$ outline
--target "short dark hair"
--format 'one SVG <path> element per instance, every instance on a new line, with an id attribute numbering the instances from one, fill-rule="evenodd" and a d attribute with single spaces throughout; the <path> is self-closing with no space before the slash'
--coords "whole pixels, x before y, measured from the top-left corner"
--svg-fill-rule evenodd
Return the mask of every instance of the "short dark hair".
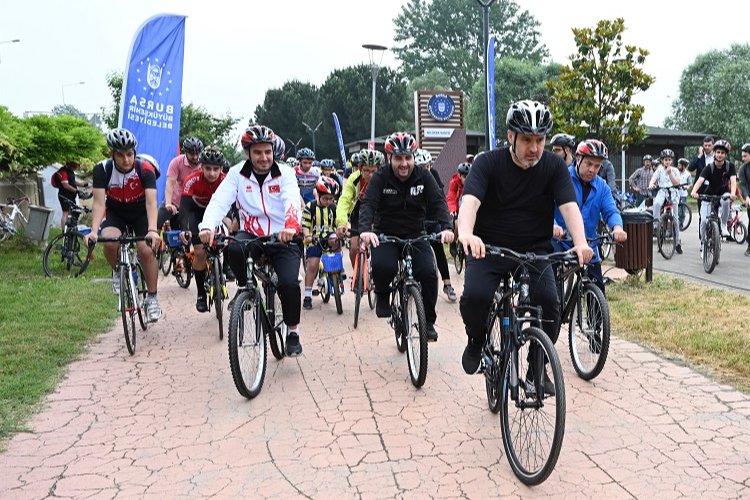
<path id="1" fill-rule="evenodd" d="M 703 142 L 711 142 L 711 143 L 715 142 L 715 140 L 714 136 L 710 135 L 708 135 L 703 138 Z"/>

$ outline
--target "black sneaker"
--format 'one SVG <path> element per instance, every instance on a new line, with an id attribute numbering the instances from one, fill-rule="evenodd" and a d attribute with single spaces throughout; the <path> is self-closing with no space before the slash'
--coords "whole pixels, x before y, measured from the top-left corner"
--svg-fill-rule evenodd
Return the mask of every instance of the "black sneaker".
<path id="1" fill-rule="evenodd" d="M 426 333 L 427 341 L 430 342 L 436 342 L 438 339 L 438 334 L 435 329 L 434 324 L 427 323 Z"/>
<path id="2" fill-rule="evenodd" d="M 391 315 L 390 295 L 377 295 L 376 309 L 376 313 L 377 317 L 382 318 L 389 318 Z"/>
<path id="3" fill-rule="evenodd" d="M 471 375 L 479 373 L 482 355 L 482 343 L 476 342 L 472 339 L 469 339 L 462 355 L 462 365 L 465 373 Z"/>
<path id="4" fill-rule="evenodd" d="M 457 296 L 455 291 L 451 284 L 446 284 L 448 285 L 444 285 L 443 290 L 447 297 L 450 302 L 456 302 L 457 300 Z"/>
<path id="5" fill-rule="evenodd" d="M 286 355 L 292 357 L 298 356 L 302 354 L 302 348 L 299 339 L 299 335 L 295 332 L 291 332 L 287 335 L 286 342 Z"/>
<path id="6" fill-rule="evenodd" d="M 533 377 L 530 366 L 525 377 L 526 392 L 528 396 L 532 396 L 536 395 L 536 388 L 533 379 Z M 546 396 L 554 396 L 556 393 L 554 385 L 548 376 L 545 368 L 544 377 L 544 392 Z"/>
<path id="7" fill-rule="evenodd" d="M 683 251 L 680 244 L 678 244 L 677 246 L 676 244 L 675 250 L 677 254 L 683 254 Z"/>
<path id="8" fill-rule="evenodd" d="M 307 310 L 313 309 L 312 308 L 312 298 L 310 297 L 304 297 L 303 302 L 303 308 Z"/>
<path id="9" fill-rule="evenodd" d="M 208 307 L 207 300 L 206 296 L 198 296 L 196 302 L 196 310 L 199 312 L 203 313 L 208 311 Z"/>

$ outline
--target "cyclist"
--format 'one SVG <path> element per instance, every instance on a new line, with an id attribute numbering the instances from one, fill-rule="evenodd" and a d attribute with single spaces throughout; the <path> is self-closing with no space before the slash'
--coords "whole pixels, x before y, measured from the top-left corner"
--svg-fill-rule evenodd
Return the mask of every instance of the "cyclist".
<path id="1" fill-rule="evenodd" d="M 231 168 L 225 179 L 211 198 L 199 227 L 199 238 L 205 244 L 210 243 L 214 228 L 218 226 L 233 203 L 237 202 L 240 218 L 240 229 L 234 237 L 239 240 L 250 240 L 255 237 L 278 233 L 279 240 L 283 243 L 289 242 L 300 233 L 300 194 L 294 170 L 284 165 L 280 165 L 273 159 L 273 142 L 275 134 L 270 128 L 262 125 L 254 125 L 247 128 L 240 141 L 248 160 Z M 288 356 L 296 356 L 302 353 L 299 335 L 301 293 L 298 281 L 298 272 L 301 260 L 299 247 L 295 245 L 272 246 L 266 249 L 278 277 L 278 290 L 281 301 L 284 322 L 289 328 L 286 347 Z M 245 264 L 245 252 L 248 248 L 254 258 L 260 258 L 261 250 L 253 245 L 247 246 L 236 240 L 225 249 L 225 256 L 236 277 L 239 293 L 245 288 L 248 280 Z"/>
<path id="2" fill-rule="evenodd" d="M 736 184 L 736 171 L 733 163 L 727 160 L 727 156 L 731 150 L 731 144 L 725 140 L 716 140 L 713 145 L 714 159 L 703 170 L 693 186 L 691 193 L 692 198 L 698 198 L 702 186 L 706 185 L 702 194 L 719 196 L 729 192 L 729 199 L 722 199 L 720 203 L 720 225 L 722 236 L 729 236 L 727 225 L 730 203 L 735 200 Z M 711 203 L 701 203 L 700 208 L 700 236 L 702 241 L 705 233 L 706 220 L 711 210 Z"/>
<path id="3" fill-rule="evenodd" d="M 317 199 L 307 203 L 302 214 L 302 233 L 308 246 L 305 251 L 306 261 L 305 286 L 303 308 L 312 309 L 312 290 L 319 268 L 321 256 L 323 252 L 323 246 L 319 241 L 312 245 L 313 238 L 326 239 L 336 235 L 336 206 L 334 202 L 340 191 L 338 183 L 333 178 L 322 176 L 316 184 Z"/>
<path id="4" fill-rule="evenodd" d="M 574 137 L 570 134 L 559 133 L 554 135 L 550 142 L 552 154 L 553 153 L 559 156 L 564 160 L 566 165 L 574 166 L 574 161 L 573 154 L 576 146 Z"/>
<path id="5" fill-rule="evenodd" d="M 688 167 L 688 171 L 694 172 L 695 177 L 695 181 L 697 181 L 705 167 L 713 162 L 714 158 L 714 153 L 713 149 L 715 140 L 713 136 L 708 135 L 704 137 L 703 142 L 697 153 L 692 159 Z M 698 206 L 699 226 L 700 228 L 701 209 L 702 201 L 698 199 Z M 698 193 L 703 194 L 703 189 Z"/>
<path id="6" fill-rule="evenodd" d="M 340 193 L 343 186 L 343 180 L 337 173 L 335 168 L 335 164 L 334 160 L 330 159 L 325 159 L 321 161 L 320 167 L 322 176 L 330 178 L 336 181 L 339 186 L 339 190 L 338 193 Z"/>
<path id="7" fill-rule="evenodd" d="M 274 160 L 278 162 L 285 160 L 285 154 L 286 148 L 285 143 L 280 136 L 276 135 L 274 138 L 273 149 Z"/>
<path id="8" fill-rule="evenodd" d="M 613 232 L 613 236 L 616 242 L 621 243 L 627 240 L 627 235 L 623 228 L 622 218 L 611 195 L 610 188 L 598 174 L 604 159 L 607 157 L 607 148 L 603 142 L 595 139 L 588 139 L 579 143 L 576 150 L 575 165 L 568 168 L 576 195 L 577 202 L 583 218 L 585 232 L 587 238 L 594 238 L 598 237 L 597 228 L 600 219 L 604 219 Z M 601 262 L 597 243 L 590 243 L 594 255 L 588 266 L 587 271 L 589 276 L 604 293 L 605 286 L 601 268 Z M 559 239 L 567 229 L 559 208 L 555 208 L 553 235 L 552 245 L 556 251 L 568 250 L 571 245 Z"/>
<path id="9" fill-rule="evenodd" d="M 458 165 L 456 173 L 452 177 L 450 182 L 446 200 L 450 214 L 455 221 L 459 210 L 461 198 L 465 181 L 471 166 L 471 164 L 467 162 L 463 162 Z M 455 257 L 457 252 L 457 241 L 454 240 L 449 246 L 450 254 Z M 457 228 L 454 227 L 454 233 Z"/>
<path id="10" fill-rule="evenodd" d="M 347 179 L 342 193 L 338 201 L 336 216 L 337 233 L 340 238 L 345 237 L 349 225 L 350 245 L 349 255 L 352 267 L 354 267 L 359 245 L 359 215 L 361 203 L 367 186 L 375 172 L 386 162 L 382 153 L 375 150 L 366 149 L 357 153 L 359 166 Z"/>
<path id="11" fill-rule="evenodd" d="M 297 158 L 300 164 L 294 168 L 299 188 L 304 204 L 308 203 L 314 199 L 315 188 L 317 181 L 321 174 L 319 168 L 313 166 L 315 159 L 315 154 L 310 148 L 301 148 L 297 154 Z"/>
<path id="12" fill-rule="evenodd" d="M 157 227 L 161 228 L 166 220 L 169 220 L 172 229 L 176 229 L 180 228 L 180 219 L 178 215 L 178 210 L 181 202 L 182 190 L 184 183 L 188 176 L 195 172 L 200 172 L 200 154 L 204 147 L 202 141 L 195 137 L 189 136 L 184 139 L 182 143 L 182 148 L 183 154 L 178 155 L 170 161 L 167 171 L 167 177 L 164 202 L 159 208 L 157 224 Z"/>
<path id="13" fill-rule="evenodd" d="M 149 161 L 136 158 L 137 139 L 128 129 L 117 128 L 110 131 L 105 138 L 110 152 L 110 159 L 95 165 L 93 173 L 93 202 L 91 232 L 86 237 L 86 242 L 95 241 L 100 227 L 103 238 L 117 238 L 131 228 L 136 236 L 150 236 L 151 249 L 146 241 L 138 241 L 137 246 L 139 258 L 143 268 L 148 293 L 143 305 L 149 322 L 158 321 L 162 313 L 157 297 L 157 264 L 154 252 L 161 243 L 160 234 L 157 228 L 156 173 L 154 165 Z M 119 257 L 119 245 L 115 242 L 109 242 L 104 244 L 104 255 L 113 270 L 113 291 L 119 295 L 119 282 L 116 269 Z"/>
<path id="14" fill-rule="evenodd" d="M 385 145 L 389 166 L 374 174 L 369 184 L 360 210 L 359 221 L 360 236 L 364 242 L 372 247 L 371 270 L 377 298 L 376 313 L 378 317 L 386 318 L 391 316 L 390 297 L 390 282 L 396 274 L 399 258 L 404 245 L 394 243 L 379 245 L 378 233 L 405 238 L 413 238 L 424 234 L 426 219 L 436 220 L 439 226 L 442 243 L 450 243 L 453 239 L 452 224 L 445 200 L 433 176 L 424 169 L 414 167 L 414 157 L 417 147 L 415 137 L 403 132 L 395 132 L 386 139 Z M 420 284 L 426 319 L 428 341 L 436 341 L 438 336 L 434 326 L 436 320 L 437 282 L 432 250 L 425 240 L 414 244 L 413 267 L 414 276 Z"/>
<path id="15" fill-rule="evenodd" d="M 357 171 L 360 164 L 359 152 L 351 154 L 349 163 L 346 167 L 344 173 L 344 177 L 347 178 Z"/>
<path id="16" fill-rule="evenodd" d="M 642 158 L 643 165 L 634 172 L 628 179 L 629 185 L 635 194 L 635 206 L 638 207 L 644 202 L 647 197 L 648 185 L 653 175 L 654 170 L 653 163 L 653 159 L 651 155 L 647 154 Z"/>
<path id="17" fill-rule="evenodd" d="M 660 165 L 653 174 L 648 186 L 649 191 L 658 188 L 678 187 L 680 184 L 680 174 L 678 169 L 672 166 L 674 159 L 674 152 L 670 149 L 664 149 L 660 154 Z M 661 210 L 668 194 L 668 192 L 673 206 L 673 216 L 675 223 L 675 251 L 679 254 L 683 253 L 681 246 L 679 212 L 678 208 L 679 204 L 679 190 L 674 190 L 668 191 L 664 189 L 659 189 L 655 196 L 653 203 L 653 214 L 654 220 L 658 221 L 661 215 Z"/>
<path id="18" fill-rule="evenodd" d="M 435 255 L 435 261 L 443 283 L 443 291 L 450 302 L 455 302 L 458 298 L 451 282 L 449 269 L 446 255 L 442 243 L 437 241 L 431 241 L 430 245 Z M 442 197 L 444 186 L 437 170 L 432 168 L 433 159 L 430 152 L 424 149 L 417 149 L 414 158 L 414 163 L 416 167 L 423 168 L 429 171 L 434 177 Z M 428 217 L 425 228 L 428 233 L 438 233 L 440 230 L 440 225 Z"/>
<path id="19" fill-rule="evenodd" d="M 743 202 L 747 206 L 748 217 L 750 220 L 750 143 L 747 143 L 742 146 L 741 155 L 741 159 L 743 163 L 739 170 L 738 179 L 739 179 Z M 746 256 L 750 256 L 750 237 L 747 239 L 748 247 L 744 254 Z"/>
<path id="20" fill-rule="evenodd" d="M 78 187 L 88 187 L 89 183 L 76 179 L 75 172 L 80 166 L 79 162 L 68 160 L 65 165 L 56 171 L 53 178 L 57 182 L 53 182 L 53 186 L 57 187 L 58 191 L 58 198 L 62 211 L 61 228 L 65 228 L 65 224 L 71 207 L 76 205 L 76 199 L 79 195 L 83 199 L 89 198 L 78 192 Z"/>
<path id="21" fill-rule="evenodd" d="M 485 260 L 485 242 L 523 252 L 548 253 L 551 249 L 554 210 L 557 205 L 574 242 L 573 249 L 582 265 L 593 257 L 593 251 L 587 244 L 582 220 L 571 178 L 561 158 L 544 149 L 546 135 L 553 127 L 551 114 L 544 104 L 528 99 L 511 104 L 506 116 L 508 146 L 489 151 L 477 156 L 465 184 L 458 221 L 460 242 L 468 255 L 464 289 L 459 304 L 468 339 L 462 358 L 463 369 L 468 374 L 478 373 L 482 349 L 487 333 L 487 319 L 495 291 L 504 273 L 516 269 L 517 263 L 507 260 Z M 530 295 L 532 303 L 542 307 L 543 329 L 553 342 L 557 340 L 560 311 L 555 279 L 550 266 L 531 266 L 530 271 Z M 554 386 L 545 374 L 545 392 L 554 394 Z"/>
<path id="22" fill-rule="evenodd" d="M 180 235 L 184 245 L 192 243 L 194 252 L 193 268 L 197 290 L 196 308 L 197 312 L 206 312 L 208 308 L 205 286 L 207 263 L 207 256 L 203 245 L 198 237 L 199 232 L 198 225 L 203 218 L 206 208 L 215 192 L 225 177 L 223 170 L 225 159 L 220 149 L 210 146 L 200 152 L 200 159 L 201 169 L 188 176 L 184 183 L 179 210 L 181 226 L 186 233 Z"/>

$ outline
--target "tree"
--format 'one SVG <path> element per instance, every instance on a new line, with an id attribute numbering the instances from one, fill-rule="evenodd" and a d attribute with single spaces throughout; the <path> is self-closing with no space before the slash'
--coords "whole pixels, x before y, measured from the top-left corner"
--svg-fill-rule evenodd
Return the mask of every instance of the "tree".
<path id="1" fill-rule="evenodd" d="M 557 79 L 560 68 L 560 64 L 541 65 L 513 58 L 505 57 L 497 60 L 495 66 L 495 84 L 496 136 L 503 140 L 505 129 L 505 116 L 510 104 L 522 99 L 529 99 L 536 95 L 545 93 L 548 81 Z M 484 131 L 485 109 L 484 101 L 485 91 L 485 81 L 482 77 L 474 83 L 471 92 L 471 98 L 467 100 L 466 111 L 466 124 L 468 129 L 480 131 Z"/>
<path id="2" fill-rule="evenodd" d="M 107 85 L 110 90 L 112 98 L 112 105 L 107 108 L 102 108 L 102 114 L 105 123 L 109 129 L 115 129 L 118 125 L 121 99 L 122 95 L 123 79 L 123 73 L 115 71 L 108 74 L 106 78 Z"/>
<path id="3" fill-rule="evenodd" d="M 68 104 L 54 106 L 52 110 L 52 114 L 56 116 L 67 115 L 80 118 L 87 119 L 85 114 L 79 110 L 75 106 Z"/>
<path id="4" fill-rule="evenodd" d="M 293 80 L 284 83 L 281 88 L 267 90 L 262 104 L 257 106 L 254 115 L 254 122 L 268 126 L 284 139 L 288 148 L 301 139 L 300 147 L 312 147 L 312 140 L 302 123 L 303 121 L 314 127 L 322 118 L 318 117 L 318 88 L 310 83 Z"/>
<path id="5" fill-rule="evenodd" d="M 24 166 L 24 155 L 27 148 L 31 145 L 32 139 L 31 133 L 25 125 L 22 120 L 13 115 L 6 107 L 0 106 L 0 178 L 9 178 L 14 179 L 21 177 L 30 173 L 29 169 Z"/>
<path id="6" fill-rule="evenodd" d="M 439 68 L 433 68 L 430 71 L 423 75 L 418 75 L 408 82 L 408 89 L 411 96 L 415 91 L 422 90 L 448 91 L 452 90 L 450 79 L 446 73 Z"/>
<path id="7" fill-rule="evenodd" d="M 402 63 L 402 71 L 407 78 L 413 79 L 437 67 L 447 74 L 452 88 L 469 92 L 473 84 L 483 73 L 483 63 L 484 45 L 482 37 L 482 9 L 476 0 L 410 0 L 394 21 L 396 34 L 394 40 L 399 45 L 393 49 L 397 57 Z M 539 23 L 527 10 L 522 11 L 514 0 L 502 0 L 491 5 L 489 22 L 490 32 L 497 34 L 497 52 L 502 58 L 507 56 L 539 63 L 549 54 L 546 48 L 540 41 Z"/>
<path id="8" fill-rule="evenodd" d="M 750 139 L 750 116 L 747 111 L 747 105 L 750 101 L 750 87 L 747 82 L 747 75 L 750 75 L 750 44 L 734 44 L 727 50 L 714 50 L 698 56 L 693 63 L 684 70 L 680 79 L 679 96 L 672 106 L 672 115 L 665 122 L 666 126 L 701 132 L 711 133 L 719 137 L 729 140 L 735 150 Z"/>
<path id="9" fill-rule="evenodd" d="M 571 55 L 571 64 L 561 68 L 559 80 L 550 81 L 548 85 L 551 99 L 550 106 L 558 129 L 579 138 L 590 134 L 603 140 L 612 151 L 622 146 L 642 142 L 647 132 L 641 122 L 644 109 L 641 105 L 632 104 L 632 98 L 637 92 L 647 90 L 655 79 L 641 69 L 649 52 L 634 46 L 623 45 L 622 37 L 625 27 L 623 18 L 612 20 L 600 20 L 595 28 L 572 28 L 578 53 Z M 627 132 L 623 138 L 623 128 L 627 126 Z"/>

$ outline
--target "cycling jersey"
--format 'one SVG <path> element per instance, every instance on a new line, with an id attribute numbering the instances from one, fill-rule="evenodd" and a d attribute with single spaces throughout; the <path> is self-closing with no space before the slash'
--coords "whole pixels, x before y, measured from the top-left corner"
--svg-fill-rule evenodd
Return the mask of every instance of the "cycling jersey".
<path id="1" fill-rule="evenodd" d="M 335 231 L 336 227 L 335 225 L 337 208 L 335 204 L 331 204 L 327 207 L 322 207 L 314 200 L 306 204 L 302 216 L 302 222 L 301 226 L 309 231 L 311 235 L 315 237 L 326 236 Z"/>
<path id="2" fill-rule="evenodd" d="M 69 207 L 70 202 L 75 202 L 77 194 L 77 191 L 71 191 L 63 187 L 62 183 L 67 182 L 72 187 L 77 188 L 75 173 L 67 167 L 63 166 L 53 175 L 57 176 L 59 182 L 58 195 L 59 198 L 64 198 L 64 200 L 60 200 L 61 204 L 66 203 Z"/>
<path id="3" fill-rule="evenodd" d="M 212 196 L 226 176 L 222 171 L 217 180 L 212 184 L 208 183 L 202 171 L 198 171 L 189 175 L 185 181 L 182 190 L 182 196 L 188 196 L 192 198 L 198 206 L 205 208 L 210 201 Z"/>
<path id="4" fill-rule="evenodd" d="M 347 224 L 349 216 L 354 213 L 356 207 L 358 207 L 364 195 L 367 183 L 362 177 L 361 171 L 357 170 L 347 178 L 341 195 L 337 203 L 336 218 L 336 226 L 343 226 Z M 351 222 L 352 228 L 357 228 L 357 221 L 353 220 Z"/>
<path id="5" fill-rule="evenodd" d="M 106 177 L 105 162 L 101 162 L 94 167 L 93 174 L 93 188 L 98 189 L 104 189 L 106 196 L 106 207 L 108 211 L 118 211 L 145 214 L 146 200 L 145 189 L 156 189 L 156 179 L 154 166 L 146 160 L 142 160 L 142 177 L 138 175 L 135 163 L 129 172 L 123 173 L 116 168 L 112 168 L 112 174 L 108 183 Z"/>
<path id="6" fill-rule="evenodd" d="M 299 165 L 294 168 L 294 169 L 300 193 L 305 203 L 314 200 L 314 192 L 317 181 L 321 175 L 320 169 L 316 167 L 312 167 L 306 172 L 302 171 Z"/>
<path id="7" fill-rule="evenodd" d="M 460 201 L 463 191 L 464 184 L 459 173 L 455 173 L 452 177 L 449 186 L 448 193 L 446 199 L 449 211 L 452 213 L 457 213 L 460 206 Z"/>

